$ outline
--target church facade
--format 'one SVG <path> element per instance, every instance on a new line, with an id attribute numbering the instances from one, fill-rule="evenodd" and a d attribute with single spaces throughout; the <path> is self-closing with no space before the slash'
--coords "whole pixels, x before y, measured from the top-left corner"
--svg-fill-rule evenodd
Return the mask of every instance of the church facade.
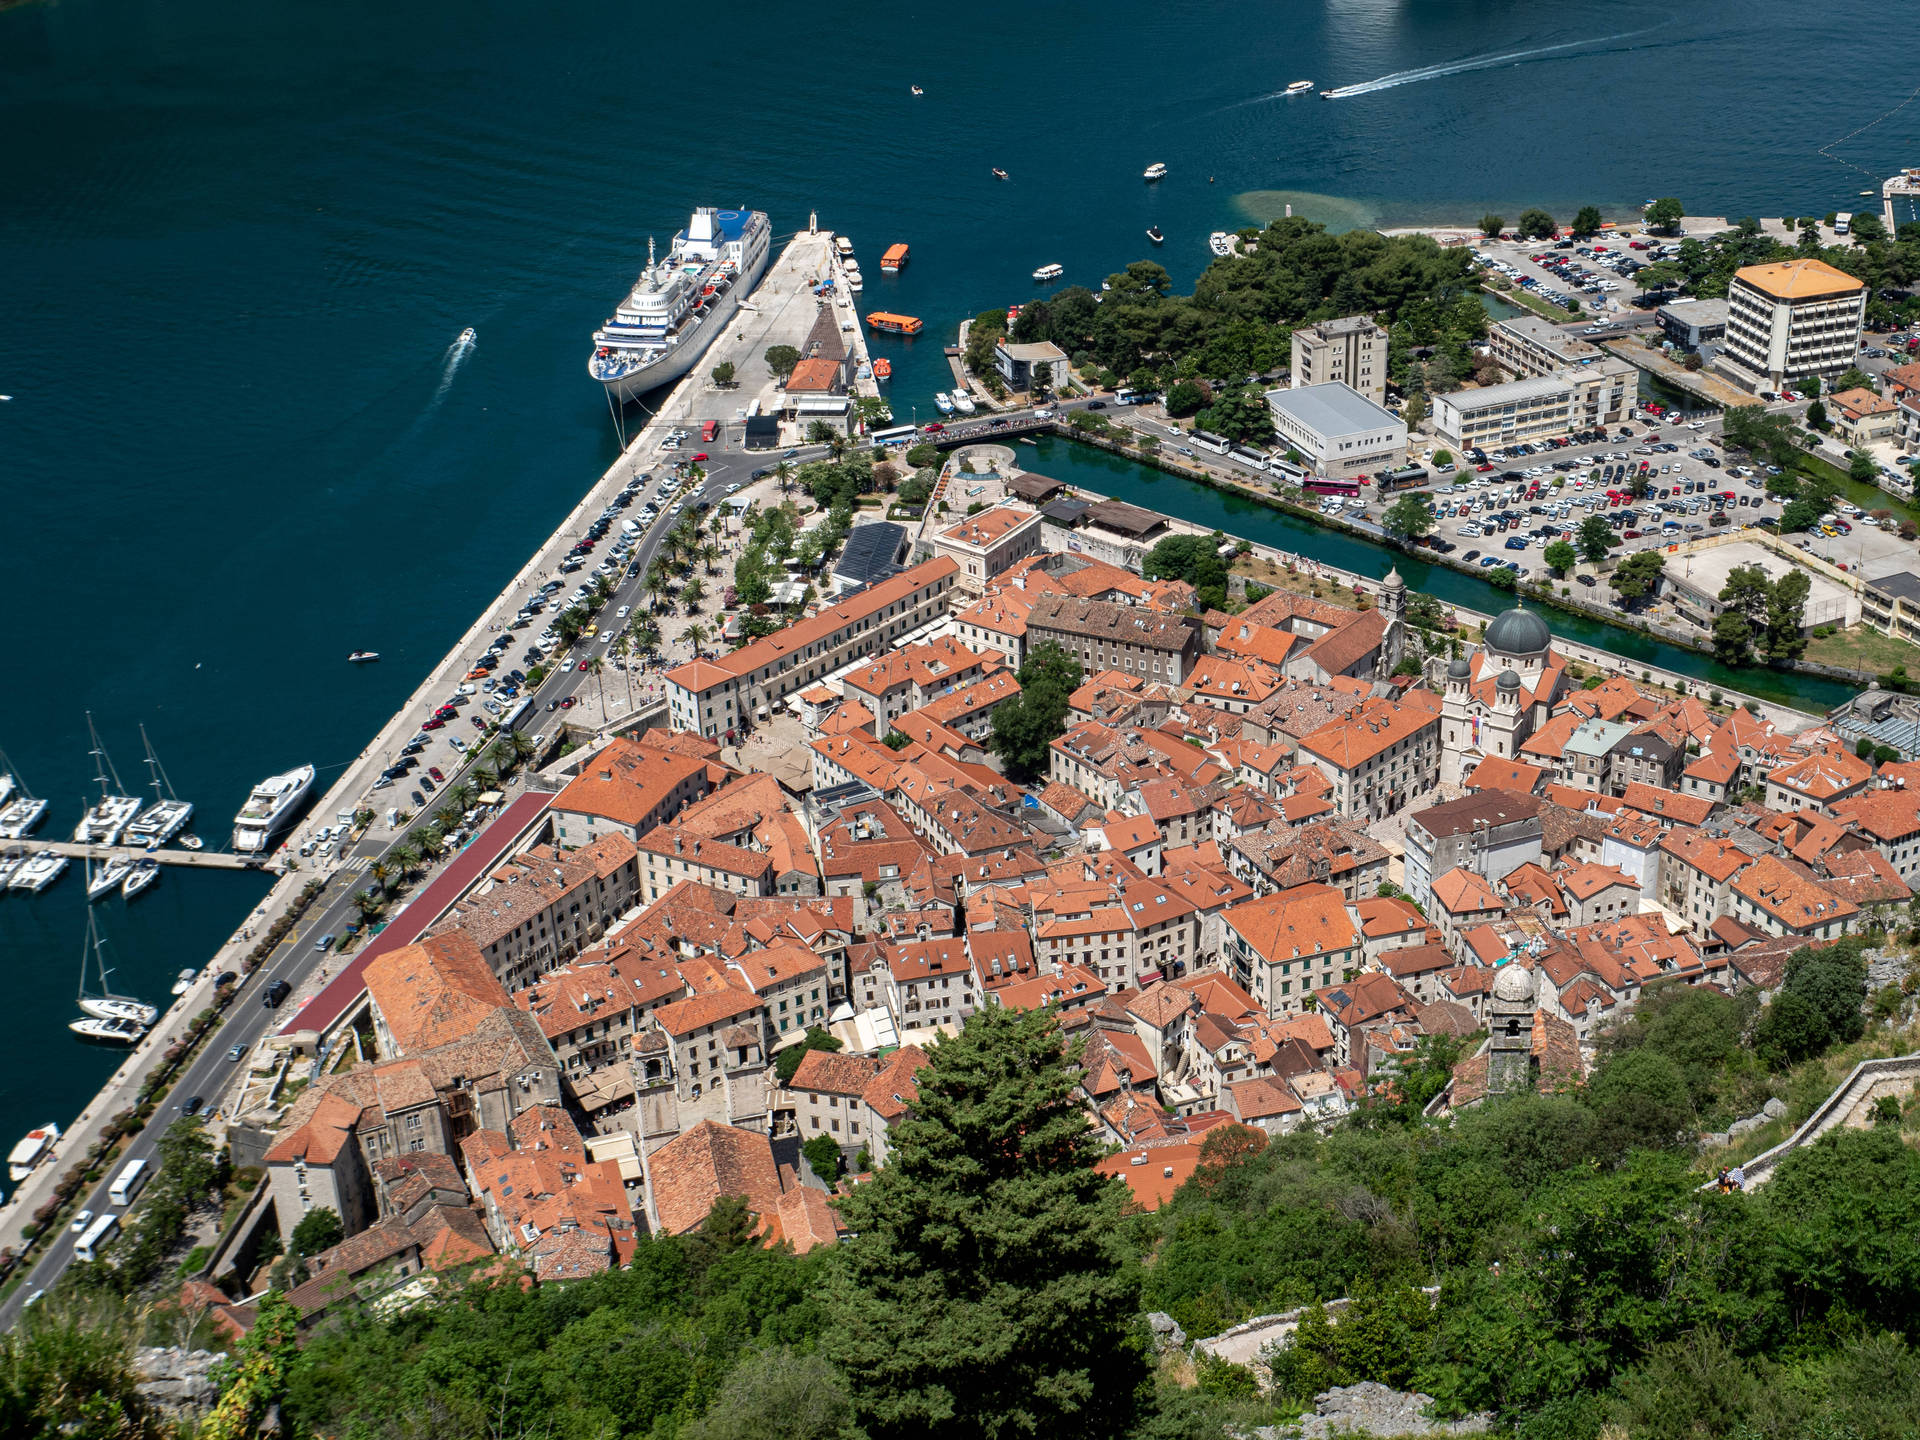
<path id="1" fill-rule="evenodd" d="M 1564 659 L 1552 651 L 1552 635 L 1542 616 L 1516 605 L 1490 622 L 1480 645 L 1447 665 L 1443 690 L 1440 779 L 1443 784 L 1458 786 L 1483 758 L 1513 759 L 1569 688 Z"/>

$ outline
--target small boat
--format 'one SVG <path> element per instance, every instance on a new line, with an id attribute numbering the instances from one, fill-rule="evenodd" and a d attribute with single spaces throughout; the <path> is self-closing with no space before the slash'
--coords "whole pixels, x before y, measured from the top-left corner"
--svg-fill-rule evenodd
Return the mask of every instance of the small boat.
<path id="1" fill-rule="evenodd" d="M 31 795 L 13 769 L 11 761 L 0 751 L 0 839 L 21 839 L 44 819 L 47 803 Z"/>
<path id="2" fill-rule="evenodd" d="M 472 327 L 465 327 L 458 338 L 457 344 L 463 347 L 472 345 L 477 340 L 477 331 Z"/>
<path id="3" fill-rule="evenodd" d="M 995 178 L 1006 181 L 1009 177 L 1007 171 L 998 167 L 993 167 L 992 172 Z"/>
<path id="4" fill-rule="evenodd" d="M 881 265 L 882 274 L 895 274 L 905 267 L 909 257 L 909 246 L 905 243 L 897 243 L 887 248 L 883 255 Z"/>
<path id="5" fill-rule="evenodd" d="M 89 1016 L 69 1022 L 69 1029 L 84 1038 L 108 1043 L 134 1045 L 145 1035 L 148 1027 L 129 1019 L 105 1018 Z"/>
<path id="6" fill-rule="evenodd" d="M 50 1122 L 28 1132 L 8 1156 L 9 1177 L 16 1184 L 26 1180 L 36 1165 L 49 1156 L 52 1147 L 61 1137 L 62 1132 L 57 1124 Z"/>
<path id="7" fill-rule="evenodd" d="M 1332 89 L 1319 91 L 1321 98 L 1330 100 L 1336 98 L 1336 91 Z"/>
<path id="8" fill-rule="evenodd" d="M 379 652 L 355 650 L 348 656 L 349 663 L 366 663 L 380 660 Z"/>
<path id="9" fill-rule="evenodd" d="M 886 312 L 870 312 L 867 317 L 867 323 L 874 329 L 885 332 L 906 335 L 915 335 L 921 332 L 923 325 L 921 318 Z"/>
<path id="10" fill-rule="evenodd" d="M 864 290 L 863 278 L 857 267 L 849 267 L 846 272 L 846 279 L 847 287 L 850 292 L 858 293 Z"/>
<path id="11" fill-rule="evenodd" d="M 142 859 L 134 864 L 122 887 L 123 899 L 130 900 L 155 883 L 159 877 L 160 869 L 158 862 L 150 859 Z"/>
<path id="12" fill-rule="evenodd" d="M 1224 258 L 1230 257 L 1233 253 L 1235 236 L 1228 232 L 1213 232 L 1209 238 L 1209 247 L 1214 255 Z"/>
<path id="13" fill-rule="evenodd" d="M 180 971 L 173 985 L 171 993 L 177 997 L 185 994 L 199 974 L 196 969 L 189 967 Z"/>
<path id="14" fill-rule="evenodd" d="M 1146 234 L 1152 244 L 1159 245 L 1164 243 L 1164 235 L 1156 225 L 1147 228 Z"/>
<path id="15" fill-rule="evenodd" d="M 156 1008 L 129 997 L 112 994 L 107 988 L 107 977 L 113 972 L 104 965 L 104 946 L 90 909 L 88 916 L 87 948 L 83 952 L 83 965 L 78 1005 L 86 1015 L 100 1021 L 130 1023 L 143 1031 L 154 1023 L 160 1013 Z M 86 982 L 86 963 L 90 955 L 95 964 L 101 993 L 96 995 L 89 992 Z M 73 1024 L 76 1033 L 90 1034 L 79 1029 L 80 1021 Z"/>
<path id="16" fill-rule="evenodd" d="M 917 97 L 925 95 L 924 89 L 918 85 L 916 84 L 910 86 L 911 94 Z"/>
<path id="17" fill-rule="evenodd" d="M 1036 268 L 1032 273 L 1032 279 L 1037 282 L 1045 282 L 1059 279 L 1064 273 L 1064 267 L 1057 263 L 1049 263 Z"/>
<path id="18" fill-rule="evenodd" d="M 197 852 L 203 848 L 204 842 L 201 838 L 195 835 L 182 835 L 178 842 L 182 848 Z"/>
<path id="19" fill-rule="evenodd" d="M 969 415 L 976 413 L 976 403 L 965 390 L 957 388 L 950 393 L 949 398 L 954 408 L 958 413 Z"/>
<path id="20" fill-rule="evenodd" d="M 1147 167 L 1143 173 L 1143 178 L 1149 181 L 1156 181 L 1164 177 L 1167 173 L 1167 166 L 1161 162 L 1155 162 Z"/>
<path id="21" fill-rule="evenodd" d="M 947 392 L 934 392 L 933 402 L 937 409 L 944 415 L 952 415 L 955 409 L 954 405 Z"/>
<path id="22" fill-rule="evenodd" d="M 14 874 L 8 888 L 18 888 L 37 893 L 45 890 L 63 874 L 70 863 L 67 857 L 49 850 L 43 850 L 22 864 Z"/>
<path id="23" fill-rule="evenodd" d="M 95 901 L 118 889 L 134 870 L 134 862 L 130 859 L 119 857 L 110 857 L 96 868 L 89 860 L 87 890 L 89 902 Z"/>
<path id="24" fill-rule="evenodd" d="M 852 261 L 854 257 L 854 247 L 849 237 L 842 235 L 835 237 L 835 251 L 843 261 Z"/>
<path id="25" fill-rule="evenodd" d="M 885 383 L 891 379 L 891 361 L 884 357 L 872 361 L 872 374 L 876 382 Z"/>
<path id="26" fill-rule="evenodd" d="M 1314 82 L 1310 80 L 1299 80 L 1289 84 L 1286 88 L 1284 94 L 1291 95 L 1303 93 L 1314 89 Z"/>

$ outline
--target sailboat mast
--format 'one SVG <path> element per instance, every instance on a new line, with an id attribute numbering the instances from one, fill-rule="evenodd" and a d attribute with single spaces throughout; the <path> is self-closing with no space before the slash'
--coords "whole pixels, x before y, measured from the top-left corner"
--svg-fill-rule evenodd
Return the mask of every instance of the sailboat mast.
<path id="1" fill-rule="evenodd" d="M 143 721 L 139 727 L 149 766 L 154 778 L 153 783 L 157 798 L 164 800 L 177 800 L 177 796 L 147 736 Z"/>
<path id="2" fill-rule="evenodd" d="M 35 798 L 20 773 L 3 750 L 0 750 L 0 772 L 11 774 L 15 779 L 19 792 L 20 798 L 24 801 L 29 801 Z"/>

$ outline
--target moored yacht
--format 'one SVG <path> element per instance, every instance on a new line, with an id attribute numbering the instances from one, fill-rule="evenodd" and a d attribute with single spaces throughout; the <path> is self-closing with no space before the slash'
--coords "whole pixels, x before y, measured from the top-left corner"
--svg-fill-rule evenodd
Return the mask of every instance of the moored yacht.
<path id="1" fill-rule="evenodd" d="M 44 817 L 47 809 L 47 804 L 45 800 L 23 794 L 5 806 L 0 808 L 0 839 L 21 839 L 37 827 Z"/>
<path id="2" fill-rule="evenodd" d="M 116 844 L 129 823 L 140 813 L 141 803 L 137 798 L 120 793 L 123 787 L 88 711 L 87 718 L 92 746 L 91 753 L 96 761 L 96 778 L 101 790 L 101 799 L 88 809 L 73 834 L 74 842 L 85 844 Z"/>
<path id="3" fill-rule="evenodd" d="M 233 849 L 244 854 L 259 854 L 269 849 L 274 837 L 293 820 L 301 803 L 314 784 L 315 768 L 309 764 L 267 778 L 256 785 L 235 818 Z"/>
<path id="4" fill-rule="evenodd" d="M 80 1009 L 88 1016 L 100 1021 L 132 1024 L 143 1029 L 152 1025 L 159 1016 L 158 1009 L 132 998 L 113 994 L 107 988 L 111 970 L 104 965 L 104 946 L 91 910 L 89 910 L 86 947 L 83 951 L 82 973 L 78 1001 Z M 87 988 L 86 969 L 89 958 L 93 961 L 97 974 L 100 994 L 91 993 Z M 76 1021 L 72 1027 L 78 1033 L 89 1034 Z"/>
<path id="5" fill-rule="evenodd" d="M 70 863 L 68 857 L 49 850 L 43 850 L 21 864 L 9 882 L 9 888 L 19 888 L 39 893 L 55 882 L 65 871 Z"/>
<path id="6" fill-rule="evenodd" d="M 83 1038 L 110 1043 L 135 1045 L 145 1034 L 148 1027 L 130 1019 L 87 1016 L 69 1022 L 69 1029 Z"/>
<path id="7" fill-rule="evenodd" d="M 198 975 L 198 971 L 191 967 L 180 970 L 170 992 L 176 997 L 184 995 L 191 986 Z"/>
<path id="8" fill-rule="evenodd" d="M 8 888 L 13 876 L 25 862 L 27 857 L 24 851 L 10 851 L 0 855 L 0 890 Z"/>
<path id="9" fill-rule="evenodd" d="M 159 877 L 160 869 L 159 863 L 151 859 L 142 859 L 134 863 L 123 884 L 122 889 L 123 898 L 130 900 L 155 883 Z"/>
<path id="10" fill-rule="evenodd" d="M 954 405 L 947 392 L 941 391 L 934 394 L 932 401 L 942 415 L 952 415 L 954 411 Z"/>
<path id="11" fill-rule="evenodd" d="M 191 819 L 194 807 L 191 802 L 182 801 L 175 794 L 142 725 L 140 731 L 156 797 L 155 803 L 149 806 L 129 825 L 123 838 L 126 845 L 150 848 L 166 843 L 179 833 Z"/>
<path id="12" fill-rule="evenodd" d="M 27 1179 L 35 1167 L 50 1156 L 53 1145 L 60 1139 L 62 1132 L 57 1124 L 50 1122 L 28 1132 L 8 1155 L 9 1179 L 17 1184 Z"/>
<path id="13" fill-rule="evenodd" d="M 677 379 L 689 371 L 732 317 L 741 299 L 759 283 L 770 257 L 770 224 L 765 212 L 702 207 L 693 212 L 688 227 L 675 236 L 666 259 L 658 262 L 650 239 L 648 265 L 614 313 L 594 335 L 588 370 L 617 400 L 625 401 Z"/>
<path id="14" fill-rule="evenodd" d="M 109 857 L 97 865 L 89 860 L 87 890 L 89 901 L 95 901 L 118 889 L 131 873 L 135 865 L 131 859 L 120 857 Z"/>
<path id="15" fill-rule="evenodd" d="M 1209 238 L 1209 246 L 1213 254 L 1223 258 L 1230 257 L 1234 250 L 1234 235 L 1229 232 L 1212 232 Z"/>
<path id="16" fill-rule="evenodd" d="M 960 414 L 969 415 L 976 413 L 977 407 L 976 403 L 964 389 L 957 388 L 948 395 L 955 410 Z"/>

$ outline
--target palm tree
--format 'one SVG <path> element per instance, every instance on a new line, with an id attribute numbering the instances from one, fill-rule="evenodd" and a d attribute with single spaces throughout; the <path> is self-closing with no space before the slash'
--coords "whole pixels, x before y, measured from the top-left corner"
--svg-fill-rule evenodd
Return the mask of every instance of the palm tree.
<path id="1" fill-rule="evenodd" d="M 696 623 L 686 627 L 682 637 L 692 648 L 697 654 L 709 633 L 704 625 Z"/>
<path id="2" fill-rule="evenodd" d="M 397 868 L 403 878 L 412 874 L 419 866 L 421 858 L 420 848 L 413 839 L 402 841 L 390 848 L 387 857 Z"/>
<path id="3" fill-rule="evenodd" d="M 643 580 L 643 586 L 649 598 L 649 611 L 657 610 L 658 600 L 667 588 L 667 579 L 665 567 L 657 557 L 646 570 Z"/>
<path id="4" fill-rule="evenodd" d="M 578 639 L 590 618 L 589 612 L 582 606 L 574 604 L 554 619 L 553 627 L 557 635 L 569 646 Z"/>
<path id="5" fill-rule="evenodd" d="M 615 588 L 615 583 L 609 575 L 599 575 L 593 582 L 591 591 L 597 603 L 602 604 L 611 596 Z"/>
<path id="6" fill-rule="evenodd" d="M 685 475 L 691 486 L 697 486 L 704 482 L 708 471 L 702 466 L 696 463 L 688 466 Z"/>
<path id="7" fill-rule="evenodd" d="M 516 731 L 509 734 L 507 742 L 516 763 L 524 762 L 534 754 L 535 746 L 531 738 L 520 732 Z"/>
<path id="8" fill-rule="evenodd" d="M 658 624 L 649 617 L 639 622 L 634 629 L 635 640 L 642 650 L 649 653 L 658 652 L 661 642 L 661 632 Z"/>
<path id="9" fill-rule="evenodd" d="M 367 878 L 380 888 L 382 894 L 389 893 L 393 887 L 389 882 L 395 880 L 396 872 L 393 866 L 382 860 L 375 860 L 367 867 L 366 874 Z"/>
<path id="10" fill-rule="evenodd" d="M 681 597 L 689 613 L 697 613 L 700 602 L 705 597 L 706 589 L 703 581 L 698 577 L 693 577 L 683 589 Z"/>
<path id="11" fill-rule="evenodd" d="M 710 540 L 700 546 L 700 556 L 706 573 L 710 576 L 715 573 L 715 566 L 720 554 L 720 547 Z"/>
<path id="12" fill-rule="evenodd" d="M 444 792 L 444 799 L 453 809 L 463 813 L 472 806 L 476 793 L 474 786 L 467 780 L 460 780 Z M 443 810 L 438 818 L 443 818 L 445 814 Z"/>
<path id="13" fill-rule="evenodd" d="M 385 901 L 371 890 L 364 890 L 355 893 L 352 897 L 351 902 L 363 921 L 371 920 L 381 913 L 385 906 Z"/>
<path id="14" fill-rule="evenodd" d="M 588 672 L 598 683 L 603 725 L 607 720 L 604 691 L 604 682 L 601 678 L 604 670 L 604 660 L 599 656 L 593 656 L 588 661 Z"/>
<path id="15" fill-rule="evenodd" d="M 468 777 L 477 792 L 484 792 L 494 788 L 499 782 L 499 773 L 490 764 L 482 764 L 470 772 Z"/>
<path id="16" fill-rule="evenodd" d="M 446 843 L 442 834 L 434 825 L 430 824 L 421 829 L 418 836 L 417 843 L 424 856 L 436 858 L 446 850 Z"/>
<path id="17" fill-rule="evenodd" d="M 795 469 L 791 462 L 783 459 L 774 468 L 774 475 L 778 479 L 783 496 L 790 491 Z"/>
<path id="18" fill-rule="evenodd" d="M 827 443 L 830 454 L 835 462 L 844 458 L 850 447 L 851 442 L 848 436 L 843 433 L 836 432 L 828 438 Z"/>

